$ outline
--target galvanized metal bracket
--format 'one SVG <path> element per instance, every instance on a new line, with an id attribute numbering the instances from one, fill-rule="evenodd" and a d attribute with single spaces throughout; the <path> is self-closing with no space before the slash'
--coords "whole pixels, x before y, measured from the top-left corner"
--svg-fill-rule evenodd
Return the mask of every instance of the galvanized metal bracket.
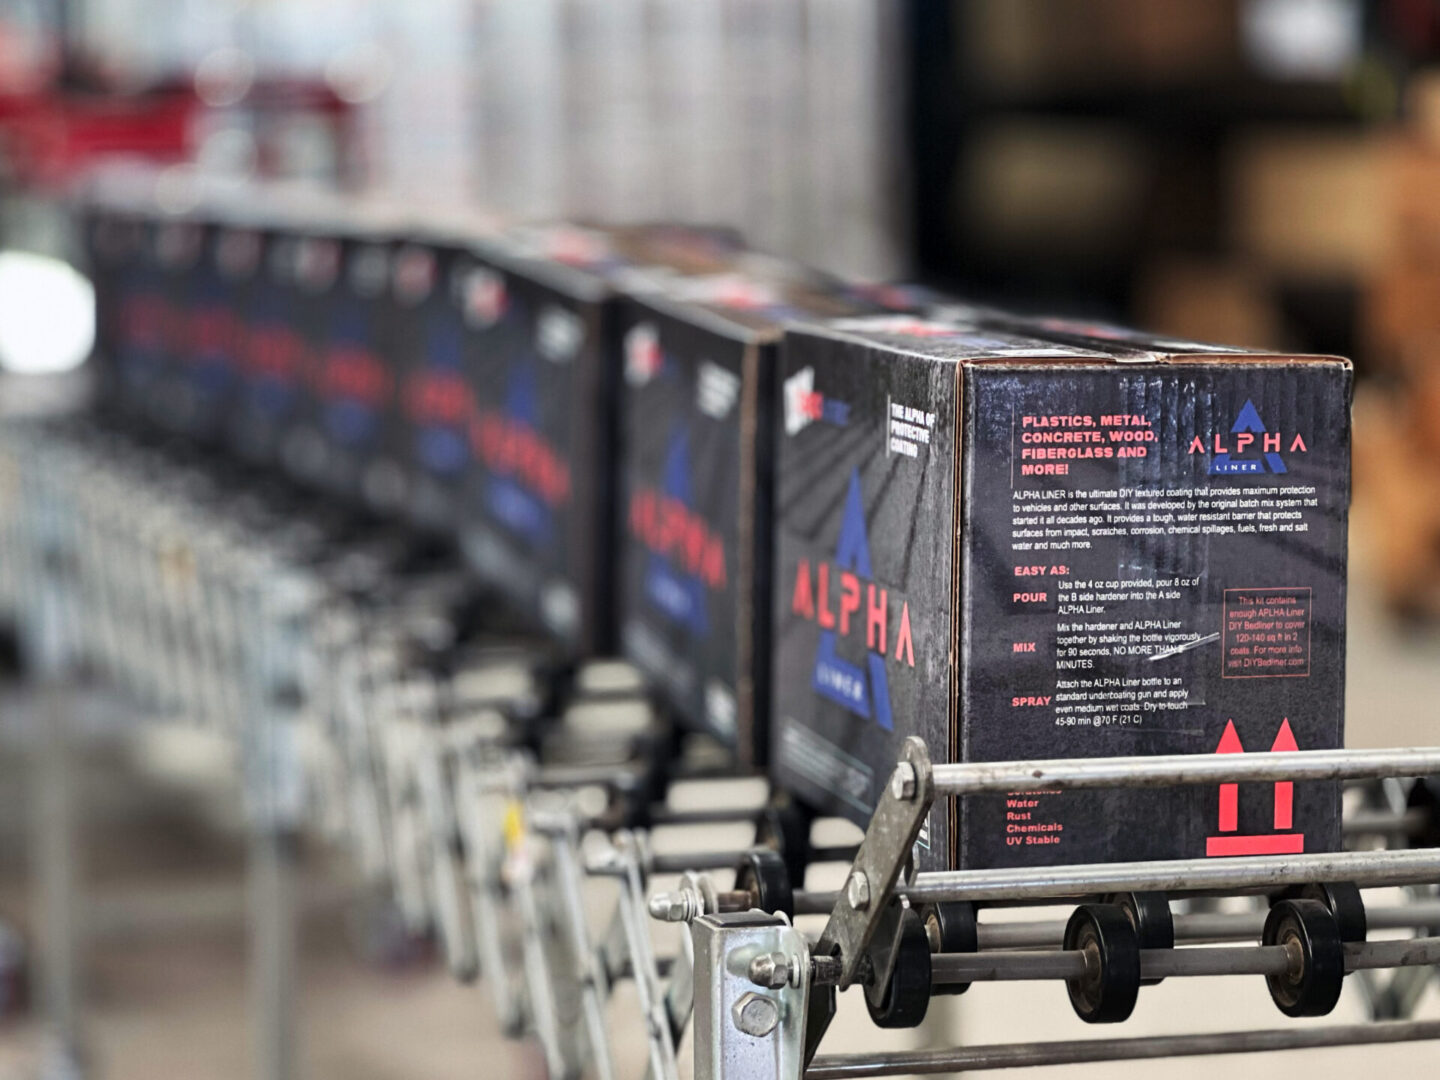
<path id="1" fill-rule="evenodd" d="M 694 1014 L 695 1080 L 800 1080 L 804 1073 L 811 983 L 808 970 L 808 951 L 804 937 L 782 917 L 749 910 L 743 913 L 702 915 L 693 921 L 695 1008 Z M 751 964 L 757 957 L 776 953 L 792 958 L 799 975 L 778 989 L 758 986 L 750 977 Z"/>
<path id="2" fill-rule="evenodd" d="M 911 736 L 903 743 L 903 756 L 882 796 L 853 862 L 850 878 L 841 892 L 814 952 L 816 956 L 837 956 L 842 964 L 837 984 L 842 990 L 863 979 L 867 949 L 884 923 L 896 920 L 890 908 L 898 904 L 893 891 L 909 860 L 913 846 L 929 812 L 934 792 L 929 754 L 922 739 Z"/>

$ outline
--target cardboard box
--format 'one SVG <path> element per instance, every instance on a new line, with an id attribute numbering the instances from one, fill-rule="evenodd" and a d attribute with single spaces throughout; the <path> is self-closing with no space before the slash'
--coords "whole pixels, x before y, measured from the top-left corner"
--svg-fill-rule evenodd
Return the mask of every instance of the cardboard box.
<path id="1" fill-rule="evenodd" d="M 284 216 L 277 213 L 275 218 L 256 226 L 260 248 L 258 266 L 248 285 L 242 309 L 243 337 L 234 402 L 225 423 L 224 441 L 239 458 L 257 466 L 279 465 L 283 438 L 299 420 L 312 367 L 309 344 L 300 331 L 300 292 L 296 279 L 300 237 L 283 226 Z"/>
<path id="2" fill-rule="evenodd" d="M 614 568 L 616 411 L 620 372 L 614 325 L 617 290 L 627 282 L 647 290 L 664 278 L 698 267 L 710 267 L 737 243 L 728 231 L 653 226 L 605 230 L 566 225 L 522 229 L 469 245 L 454 261 L 449 294 L 465 325 L 462 348 L 469 394 L 453 406 L 469 411 L 468 440 L 473 462 L 462 496 L 461 545 L 481 578 L 537 623 L 571 658 L 608 653 L 615 644 Z"/>
<path id="3" fill-rule="evenodd" d="M 665 706 L 682 725 L 711 733 L 747 764 L 763 762 L 768 746 L 771 568 L 772 451 L 776 392 L 775 365 L 784 324 L 791 320 L 862 311 L 854 299 L 785 267 L 736 267 L 732 273 L 674 280 L 622 302 L 619 319 L 624 368 L 621 415 L 619 588 L 621 652 L 641 669 Z"/>
<path id="4" fill-rule="evenodd" d="M 150 201 L 139 198 L 101 205 L 93 222 L 91 261 L 101 273 L 97 283 L 97 350 L 102 357 L 101 390 L 109 396 L 102 407 L 130 424 L 173 431 L 176 408 L 182 404 L 176 383 L 188 342 L 188 283 L 201 259 L 205 233 L 201 223 L 161 212 Z"/>
<path id="5" fill-rule="evenodd" d="M 152 265 L 158 336 L 153 348 L 142 348 L 131 356 L 142 361 L 130 370 L 139 380 L 132 389 L 145 420 L 157 430 L 186 435 L 191 425 L 190 367 L 192 314 L 196 291 L 204 272 L 206 249 L 213 232 L 197 215 L 158 212 L 149 220 L 149 255 Z M 141 325 L 148 316 L 142 311 L 136 313 Z M 141 329 L 141 341 L 148 331 Z"/>
<path id="6" fill-rule="evenodd" d="M 225 424 L 239 392 L 242 355 L 245 344 L 245 312 L 251 286 L 259 273 L 263 245 L 259 230 L 251 226 L 211 219 L 205 224 L 200 256 L 191 273 L 181 317 L 183 343 L 171 374 L 174 384 L 169 422 L 171 429 L 207 445 L 219 444 L 224 436 Z"/>
<path id="7" fill-rule="evenodd" d="M 1145 338 L 1114 328 L 1051 321 L 1031 335 L 986 318 L 942 321 L 887 317 L 792 329 L 781 362 L 785 407 L 777 449 L 774 729 L 771 771 L 779 783 L 821 810 L 866 821 L 909 733 L 924 737 L 936 762 L 1339 747 L 1342 740 L 1351 367 L 1344 360 L 1261 355 Z M 1244 785 L 1237 795 L 1208 788 L 1034 794 L 938 802 L 916 849 L 921 870 L 1331 850 L 1339 844 L 1339 788 L 1323 785 Z"/>
<path id="8" fill-rule="evenodd" d="M 125 416 L 124 393 L 120 354 L 127 347 L 126 298 L 136 287 L 143 274 L 142 261 L 145 237 L 144 223 L 139 215 L 121 206 L 96 198 L 86 200 L 79 210 L 86 270 L 94 288 L 95 302 L 95 344 L 89 362 L 92 373 L 93 399 L 101 415 L 118 418 Z"/>
<path id="9" fill-rule="evenodd" d="M 394 254 L 391 285 L 393 320 L 390 348 L 396 372 L 399 421 L 392 427 L 390 457 L 398 464 L 404 479 L 406 517 L 426 531 L 455 535 L 458 531 L 465 488 L 473 455 L 470 436 L 477 398 L 466 368 L 474 340 L 458 295 L 463 291 L 466 273 L 473 260 L 457 245 L 445 240 L 413 239 L 399 245 Z"/>
<path id="10" fill-rule="evenodd" d="M 397 378 L 389 345 L 392 239 L 385 225 L 369 221 L 353 208 L 349 217 L 307 224 L 295 239 L 293 289 L 296 327 L 302 341 L 300 396 L 296 410 L 282 428 L 281 453 L 283 467 L 296 479 L 352 503 L 383 513 L 397 510 L 405 495 L 402 475 L 386 455 L 399 417 Z"/>
<path id="11" fill-rule="evenodd" d="M 454 263 L 448 295 L 464 321 L 463 361 L 467 384 L 465 436 L 473 462 L 463 494 L 460 529 L 462 547 L 472 567 L 521 613 L 528 613 L 566 654 L 579 657 L 605 651 L 610 643 L 610 579 L 612 520 L 611 466 L 613 461 L 615 358 L 607 330 L 612 292 L 599 262 L 580 255 L 569 264 L 556 256 L 565 241 L 551 237 L 529 244 L 496 244 L 466 252 Z"/>

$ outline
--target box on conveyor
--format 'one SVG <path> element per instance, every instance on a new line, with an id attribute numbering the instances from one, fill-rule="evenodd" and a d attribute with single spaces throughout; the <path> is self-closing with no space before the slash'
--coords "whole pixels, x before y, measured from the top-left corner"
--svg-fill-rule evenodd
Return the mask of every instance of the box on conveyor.
<path id="1" fill-rule="evenodd" d="M 655 226 L 603 230 L 569 225 L 526 228 L 468 246 L 453 262 L 450 295 L 464 322 L 461 348 L 467 395 L 446 376 L 407 395 L 413 423 L 419 396 L 449 422 L 432 427 L 428 449 L 457 454 L 463 430 L 473 464 L 463 485 L 460 538 L 468 559 L 480 576 L 573 656 L 604 654 L 614 645 L 614 480 L 618 359 L 612 330 L 617 286 L 632 267 L 709 259 L 709 249 L 734 246 L 728 232 Z M 454 420 L 461 410 L 469 417 L 463 427 Z"/>
<path id="2" fill-rule="evenodd" d="M 118 419 L 126 414 L 121 354 L 128 346 L 129 295 L 138 288 L 145 275 L 143 264 L 146 230 L 142 214 L 98 192 L 87 192 L 77 207 L 84 263 L 95 294 L 95 343 L 89 363 L 92 371 L 93 398 L 100 413 Z"/>
<path id="3" fill-rule="evenodd" d="M 875 310 L 830 280 L 756 255 L 736 255 L 717 273 L 677 275 L 634 290 L 620 305 L 619 327 L 623 361 L 619 481 L 619 580 L 617 600 L 622 653 L 644 673 L 662 702 L 683 725 L 709 733 L 734 750 L 741 763 L 763 763 L 767 748 L 770 659 L 772 459 L 777 354 L 785 325 L 795 319 L 818 319 Z"/>
<path id="4" fill-rule="evenodd" d="M 241 309 L 242 337 L 237 382 L 225 422 L 224 441 L 237 456 L 248 463 L 268 467 L 296 457 L 295 449 L 285 447 L 303 421 L 312 366 L 310 343 L 301 332 L 301 287 L 298 281 L 301 266 L 302 238 L 295 228 L 301 213 L 273 194 L 257 206 L 252 226 L 259 247 L 255 268 L 246 281 Z M 316 253 L 310 253 L 310 274 L 318 276 Z M 338 275 L 338 249 L 333 262 L 332 275 Z"/>
<path id="5" fill-rule="evenodd" d="M 389 345 L 396 368 L 399 422 L 391 428 L 391 456 L 404 473 L 405 516 L 420 528 L 439 534 L 456 535 L 461 524 L 473 458 L 472 431 L 477 399 L 470 370 L 474 350 L 481 343 L 491 301 L 496 297 L 494 275 L 470 249 L 492 230 L 479 223 L 438 228 L 428 222 L 420 231 L 397 245 L 392 261 L 391 300 L 394 315 Z"/>
<path id="6" fill-rule="evenodd" d="M 156 198 L 153 178 L 146 173 L 125 171 L 97 176 L 82 198 L 85 253 L 96 291 L 95 387 L 97 404 L 102 412 L 132 425 L 174 431 L 188 401 L 180 386 L 190 335 L 189 303 L 193 281 L 202 262 L 209 231 L 198 215 L 164 207 Z"/>
<path id="7" fill-rule="evenodd" d="M 342 213 L 305 220 L 294 233 L 292 301 L 300 343 L 302 371 L 297 408 L 283 427 L 280 448 L 282 465 L 294 478 L 348 502 L 379 513 L 398 512 L 406 496 L 402 467 L 390 454 L 401 418 L 397 365 L 390 342 L 395 315 L 392 260 L 399 227 L 391 215 L 376 207 L 350 202 Z"/>
<path id="8" fill-rule="evenodd" d="M 1054 320 L 1014 320 L 962 307 L 946 319 L 883 317 L 796 328 L 787 335 L 781 367 L 783 410 L 777 448 L 775 658 L 772 771 L 780 783 L 821 809 L 866 822 L 909 734 L 923 736 L 936 762 L 1337 748 L 1342 745 L 1351 368 L 1344 359 L 1263 354 L 1145 337 L 1111 327 Z M 1339 845 L 1339 786 L 1323 783 L 1018 794 L 938 801 L 915 849 L 919 869 L 972 868 L 1332 850 Z"/>

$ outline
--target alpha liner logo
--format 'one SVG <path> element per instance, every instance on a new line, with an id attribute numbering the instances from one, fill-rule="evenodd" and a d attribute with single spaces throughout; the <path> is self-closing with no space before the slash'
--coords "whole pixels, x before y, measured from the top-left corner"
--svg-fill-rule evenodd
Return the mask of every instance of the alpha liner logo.
<path id="1" fill-rule="evenodd" d="M 888 732 L 894 729 L 886 663 L 887 651 L 891 659 L 914 668 L 914 650 L 908 602 L 901 598 L 898 620 L 890 619 L 890 591 L 874 582 L 859 474 L 855 468 L 849 482 L 834 563 L 820 562 L 812 572 L 808 559 L 799 562 L 792 600 L 792 613 L 817 623 L 821 629 L 812 679 L 813 690 L 863 719 L 872 719 Z M 862 605 L 866 655 L 863 667 L 839 656 L 839 642 L 859 629 Z M 891 652 L 888 627 L 898 627 Z M 832 607 L 832 584 L 838 586 Z"/>
<path id="2" fill-rule="evenodd" d="M 556 540 L 555 511 L 567 502 L 571 491 L 569 466 L 539 431 L 540 420 L 535 365 L 527 359 L 515 362 L 510 369 L 503 410 L 482 412 L 472 426 L 472 441 L 489 474 L 485 479 L 485 502 L 491 514 L 516 535 L 538 546 L 548 546 Z"/>
<path id="3" fill-rule="evenodd" d="M 685 628 L 697 638 L 705 638 L 710 631 L 707 591 L 724 589 L 728 579 L 723 538 L 694 510 L 690 439 L 685 426 L 676 426 L 667 445 L 660 490 L 646 486 L 638 488 L 631 496 L 628 515 L 630 532 L 647 551 L 644 590 L 649 601 L 672 622 Z"/>
<path id="4" fill-rule="evenodd" d="M 1198 434 L 1191 441 L 1189 453 L 1213 454 L 1207 470 L 1209 475 L 1261 474 L 1266 472 L 1283 475 L 1288 471 L 1281 454 L 1284 433 L 1268 431 L 1252 401 L 1247 398 L 1230 432 L 1232 438 L 1228 443 L 1221 433 L 1215 433 L 1209 444 Z M 1304 453 L 1309 451 L 1304 439 L 1298 432 L 1290 438 L 1287 453 Z M 1255 450 L 1260 451 L 1260 457 L 1248 458 L 1240 456 Z"/>

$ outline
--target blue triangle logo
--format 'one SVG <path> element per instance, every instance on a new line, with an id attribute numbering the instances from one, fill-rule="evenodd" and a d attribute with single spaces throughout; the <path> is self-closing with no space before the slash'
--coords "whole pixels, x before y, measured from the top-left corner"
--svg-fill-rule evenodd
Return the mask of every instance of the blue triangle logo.
<path id="1" fill-rule="evenodd" d="M 862 719 L 874 719 L 886 732 L 894 729 L 885 659 L 878 652 L 868 651 L 864 668 L 839 657 L 837 647 L 837 633 L 833 630 L 821 630 L 812 677 L 812 689 Z M 851 571 L 861 578 L 872 579 L 873 574 L 859 473 L 856 467 L 851 474 L 842 515 L 835 562 L 837 568 Z"/>

